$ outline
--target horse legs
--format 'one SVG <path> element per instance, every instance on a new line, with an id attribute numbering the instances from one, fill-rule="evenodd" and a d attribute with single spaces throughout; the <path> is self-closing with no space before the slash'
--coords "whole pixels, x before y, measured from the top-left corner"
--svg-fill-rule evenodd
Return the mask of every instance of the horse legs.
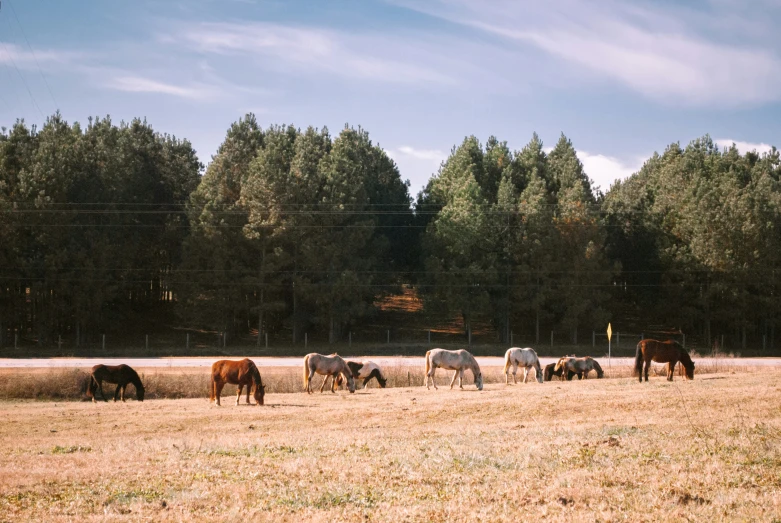
<path id="1" fill-rule="evenodd" d="M 113 400 L 115 402 L 117 401 L 120 395 L 121 388 L 121 384 L 117 384 L 114 395 Z"/>
<path id="2" fill-rule="evenodd" d="M 430 390 L 429 383 L 429 378 L 435 389 L 436 390 L 438 390 L 435 379 L 435 367 L 432 366 L 432 367 L 426 375 L 425 382 L 425 384 L 427 388 L 427 390 Z"/>
<path id="3" fill-rule="evenodd" d="M 646 360 L 644 364 L 644 368 L 643 373 L 646 382 L 648 382 L 648 376 L 651 364 L 650 360 Z M 640 381 L 642 382 L 642 375 Z"/>
<path id="4" fill-rule="evenodd" d="M 125 383 L 125 384 L 121 386 L 120 393 L 120 398 L 122 402 L 125 402 L 125 390 L 126 392 L 127 383 Z"/>
<path id="5" fill-rule="evenodd" d="M 462 368 L 459 372 L 459 385 L 460 389 L 463 389 L 463 381 L 464 371 Z"/>
<path id="6" fill-rule="evenodd" d="M 222 390 L 224 386 L 224 382 L 215 380 L 215 385 L 214 383 L 215 391 L 216 406 L 221 406 L 221 404 L 220 399 Z"/>
<path id="7" fill-rule="evenodd" d="M 331 376 L 332 379 L 331 390 L 332 393 L 335 393 L 336 387 L 336 375 Z M 327 377 L 326 378 L 327 380 Z"/>
<path id="8" fill-rule="evenodd" d="M 524 377 L 523 382 L 524 384 L 528 382 L 527 381 L 529 373 L 529 367 L 524 367 Z"/>
<path id="9" fill-rule="evenodd" d="M 363 384 L 363 389 L 365 389 L 368 387 L 368 383 L 372 377 L 370 376 L 366 378 L 365 377 Z"/>
<path id="10" fill-rule="evenodd" d="M 673 360 L 668 363 L 667 380 L 669 381 L 673 381 L 674 371 L 675 367 L 677 363 L 677 360 Z"/>
<path id="11" fill-rule="evenodd" d="M 236 406 L 240 405 L 239 404 L 242 391 L 243 387 L 245 387 L 241 384 L 236 385 L 238 386 L 236 400 Z"/>
<path id="12" fill-rule="evenodd" d="M 108 401 L 105 396 L 103 390 L 102 385 L 102 381 L 98 381 L 98 389 L 104 402 L 106 402 Z"/>
<path id="13" fill-rule="evenodd" d="M 458 375 L 458 371 L 457 369 L 454 373 L 453 377 L 450 384 L 450 389 L 452 390 L 454 384 Z"/>

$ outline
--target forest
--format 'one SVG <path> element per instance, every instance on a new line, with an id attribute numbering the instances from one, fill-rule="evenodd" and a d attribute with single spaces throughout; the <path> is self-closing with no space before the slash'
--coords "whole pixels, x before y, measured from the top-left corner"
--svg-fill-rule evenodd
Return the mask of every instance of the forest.
<path id="1" fill-rule="evenodd" d="M 488 330 L 493 341 L 508 344 L 514 331 L 538 340 L 554 329 L 576 344 L 615 321 L 638 331 L 654 327 L 685 333 L 710 348 L 726 332 L 738 347 L 774 347 L 781 306 L 778 296 L 781 265 L 781 160 L 776 149 L 764 154 L 719 148 L 707 135 L 684 146 L 674 143 L 648 159 L 637 173 L 603 192 L 595 190 L 569 139 L 562 134 L 551 150 L 535 135 L 517 152 L 495 136 L 483 142 L 471 135 L 455 146 L 421 193 L 413 196 L 395 163 L 364 129 L 346 126 L 334 137 L 324 128 L 272 125 L 264 129 L 251 113 L 233 123 L 207 167 L 187 140 L 158 132 L 145 119 L 116 124 L 109 118 L 90 118 L 85 127 L 54 114 L 39 129 L 18 121 L 0 135 L 0 345 L 9 345 L 17 335 L 31 344 L 94 343 L 100 335 L 127 336 L 149 331 L 149 326 L 224 333 L 231 341 L 266 336 L 296 344 L 307 334 L 335 344 L 376 320 L 380 302 L 389 297 L 412 292 L 433 324 L 448 317 L 467 340 L 475 329 Z"/>

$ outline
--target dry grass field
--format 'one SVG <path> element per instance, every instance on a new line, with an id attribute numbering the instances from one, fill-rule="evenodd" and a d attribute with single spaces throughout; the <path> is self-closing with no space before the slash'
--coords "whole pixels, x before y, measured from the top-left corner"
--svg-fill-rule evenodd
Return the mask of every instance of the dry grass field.
<path id="1" fill-rule="evenodd" d="M 159 399 L 121 404 L 62 401 L 3 400 L 0 404 L 0 520 L 140 520 L 413 521 L 495 521 L 534 518 L 577 521 L 772 520 L 781 518 L 781 370 L 768 369 L 758 372 L 698 374 L 696 380 L 669 383 L 659 376 L 646 385 L 624 378 L 507 386 L 494 380 L 480 393 L 470 383 L 464 391 L 404 386 L 406 370 L 397 377 L 397 388 L 320 394 L 267 394 L 265 407 L 233 406 L 234 386 L 226 387 L 222 408 L 210 405 L 205 399 Z M 294 369 L 282 370 L 277 378 L 294 380 Z M 184 374 L 171 372 L 171 379 L 183 379 Z M 163 372 L 153 378 L 165 381 Z"/>

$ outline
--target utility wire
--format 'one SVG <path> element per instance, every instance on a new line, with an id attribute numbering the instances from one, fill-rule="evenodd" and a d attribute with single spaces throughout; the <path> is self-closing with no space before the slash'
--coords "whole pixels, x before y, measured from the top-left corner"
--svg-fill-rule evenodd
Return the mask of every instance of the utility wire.
<path id="1" fill-rule="evenodd" d="M 55 106 L 55 109 L 59 109 L 59 106 L 53 94 L 47 79 L 38 61 L 34 51 L 26 35 L 11 1 L 12 0 L 7 0 L 8 5 L 9 5 L 19 27 L 30 51 L 32 55 L 49 93 Z"/>
<path id="2" fill-rule="evenodd" d="M 33 104 L 38 111 L 42 118 L 45 120 L 45 116 L 43 112 L 37 102 L 26 80 L 22 74 L 13 57 L 13 55 L 8 49 L 4 41 L 3 44 L 5 51 L 17 73 L 21 79 L 31 99 Z"/>

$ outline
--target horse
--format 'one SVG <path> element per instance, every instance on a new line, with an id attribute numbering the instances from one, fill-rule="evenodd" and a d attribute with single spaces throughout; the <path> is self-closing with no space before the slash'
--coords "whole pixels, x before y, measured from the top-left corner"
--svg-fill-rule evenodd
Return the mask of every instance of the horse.
<path id="1" fill-rule="evenodd" d="M 644 375 L 647 383 L 651 360 L 660 363 L 668 363 L 667 368 L 667 381 L 673 381 L 673 375 L 674 369 L 678 361 L 680 361 L 685 370 L 685 375 L 687 379 L 693 380 L 695 365 L 688 353 L 677 341 L 669 340 L 662 342 L 651 339 L 640 340 L 637 346 L 633 376 L 638 376 L 641 383 Z"/>
<path id="2" fill-rule="evenodd" d="M 526 383 L 528 377 L 529 369 L 535 367 L 535 377 L 539 383 L 543 383 L 543 375 L 537 354 L 532 348 L 511 348 L 506 351 L 505 360 L 504 373 L 506 377 L 506 384 L 509 384 L 509 375 L 508 371 L 511 364 L 513 368 L 512 372 L 514 384 L 516 383 L 516 375 L 518 366 L 524 366 L 524 377 L 523 382 Z"/>
<path id="3" fill-rule="evenodd" d="M 375 363 L 371 361 L 353 362 L 355 361 L 347 361 L 347 364 L 351 371 L 354 378 L 357 379 L 363 379 L 363 389 L 367 388 L 369 380 L 375 378 L 381 388 L 386 388 L 387 379 L 383 376 L 379 366 Z M 335 377 L 337 386 L 341 386 L 344 382 L 344 380 L 340 374 Z"/>
<path id="4" fill-rule="evenodd" d="M 243 387 L 246 385 L 246 403 L 250 405 L 250 392 L 254 385 L 254 398 L 257 405 L 264 405 L 265 387 L 257 367 L 251 359 L 244 359 L 240 361 L 224 360 L 216 361 L 211 367 L 210 388 L 210 402 L 215 401 L 217 406 L 221 406 L 220 399 L 222 390 L 226 383 L 238 385 L 236 401 L 238 407 Z"/>
<path id="5" fill-rule="evenodd" d="M 571 371 L 580 375 L 582 372 L 582 379 L 586 379 L 589 371 L 594 370 L 596 371 L 598 380 L 604 377 L 604 373 L 600 365 L 591 357 L 587 356 L 582 358 L 568 357 L 560 358 L 553 370 L 566 369 L 568 372 Z"/>
<path id="6" fill-rule="evenodd" d="M 551 363 L 546 365 L 543 372 L 544 381 L 552 381 L 553 375 L 557 376 L 561 378 L 564 372 L 564 368 L 555 369 L 557 363 Z M 571 381 L 576 374 L 578 379 L 582 379 L 582 372 L 576 373 L 567 369 L 566 380 Z"/>
<path id="7" fill-rule="evenodd" d="M 145 392 L 144 387 L 136 371 L 129 366 L 124 364 L 113 366 L 99 364 L 92 367 L 87 388 L 87 395 L 92 398 L 92 402 L 96 402 L 95 392 L 99 391 L 101 396 L 104 401 L 108 401 L 103 392 L 102 385 L 103 381 L 117 385 L 114 395 L 115 403 L 119 397 L 124 403 L 125 399 L 125 390 L 128 384 L 132 383 L 136 390 L 136 396 L 138 401 L 143 401 Z"/>
<path id="8" fill-rule="evenodd" d="M 446 370 L 455 370 L 454 374 L 450 384 L 450 389 L 452 389 L 457 376 L 459 379 L 459 387 L 463 390 L 463 377 L 465 368 L 471 370 L 474 377 L 474 382 L 478 390 L 483 390 L 483 381 L 481 371 L 473 355 L 464 349 L 452 351 L 438 348 L 426 352 L 425 381 L 425 385 L 429 390 L 429 377 L 434 385 L 435 391 L 437 388 L 434 376 L 437 368 L 442 368 Z"/>
<path id="9" fill-rule="evenodd" d="M 350 393 L 355 393 L 355 384 L 352 372 L 344 359 L 343 359 L 335 353 L 329 356 L 313 353 L 309 353 L 304 358 L 304 369 L 303 376 L 305 389 L 308 393 L 312 394 L 311 381 L 315 373 L 326 376 L 321 386 L 320 391 L 322 393 L 328 376 L 333 376 L 342 375 L 347 382 L 348 389 Z M 331 387 L 332 393 L 335 393 L 336 381 L 334 378 Z"/>

